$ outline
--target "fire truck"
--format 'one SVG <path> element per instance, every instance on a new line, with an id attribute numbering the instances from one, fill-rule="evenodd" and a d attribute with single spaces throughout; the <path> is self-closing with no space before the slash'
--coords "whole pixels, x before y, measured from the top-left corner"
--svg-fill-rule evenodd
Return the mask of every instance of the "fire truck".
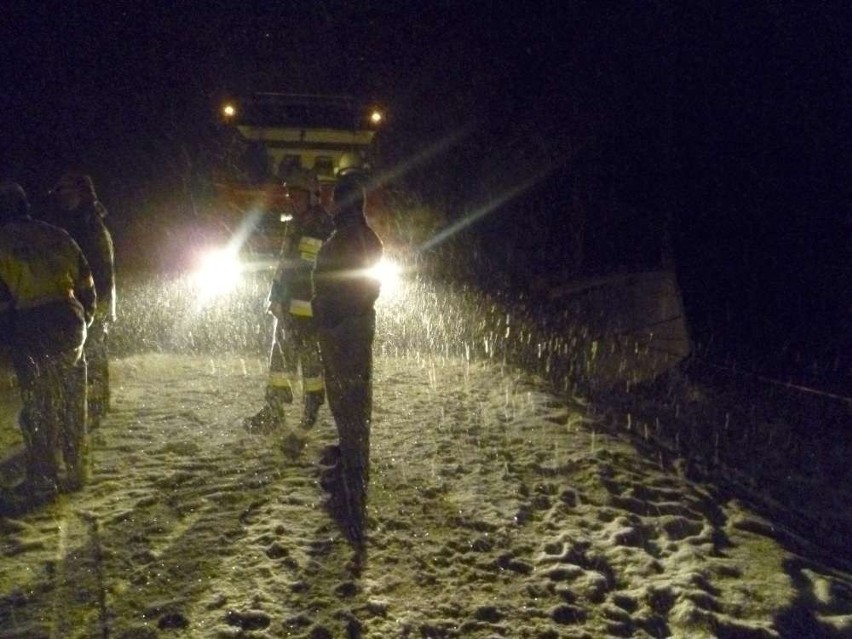
<path id="1" fill-rule="evenodd" d="M 356 171 L 368 184 L 373 176 L 377 155 L 376 135 L 384 121 L 383 111 L 375 105 L 346 96 L 302 95 L 279 93 L 256 93 L 251 95 L 231 97 L 220 104 L 217 116 L 221 135 L 211 178 L 216 205 L 211 208 L 213 225 L 220 230 L 215 249 L 207 252 L 196 269 L 198 278 L 224 286 L 240 272 L 274 268 L 294 207 L 300 204 L 296 199 L 310 197 L 303 190 L 288 189 L 288 179 L 298 172 L 311 171 L 319 181 L 321 205 L 329 206 L 334 185 L 341 175 Z M 368 192 L 368 208 L 376 209 L 376 202 L 381 200 L 380 191 L 370 188 Z"/>
<path id="2" fill-rule="evenodd" d="M 320 183 L 322 204 L 328 205 L 334 183 L 341 174 L 356 170 L 368 179 L 376 160 L 375 136 L 384 119 L 382 111 L 376 106 L 345 96 L 298 95 L 278 93 L 257 93 L 247 97 L 237 97 L 224 101 L 219 115 L 225 131 L 225 148 L 213 175 L 213 185 L 231 220 L 239 228 L 244 252 L 265 255 L 275 254 L 279 250 L 294 197 L 303 197 L 303 192 L 288 192 L 286 179 L 296 171 L 307 169 L 314 172 Z"/>

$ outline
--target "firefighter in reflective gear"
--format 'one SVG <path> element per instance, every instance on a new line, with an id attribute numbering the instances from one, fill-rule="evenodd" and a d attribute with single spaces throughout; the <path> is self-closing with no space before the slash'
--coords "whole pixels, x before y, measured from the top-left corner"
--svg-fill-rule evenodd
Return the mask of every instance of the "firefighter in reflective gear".
<path id="1" fill-rule="evenodd" d="M 83 348 L 87 330 L 95 312 L 96 300 L 92 276 L 82 251 L 65 230 L 29 217 L 27 199 L 23 189 L 15 183 L 0 183 L 0 310 L 3 340 L 7 341 L 19 383 L 23 407 L 19 418 L 26 449 L 26 480 L 0 497 L 0 510 L 8 512 L 56 497 L 57 489 L 77 490 L 85 483 L 86 473 L 86 370 Z M 64 463 L 64 477 L 61 477 L 60 457 Z"/>
<path id="2" fill-rule="evenodd" d="M 104 414 L 109 411 L 110 399 L 108 348 L 109 328 L 116 318 L 116 302 L 113 240 L 104 220 L 108 212 L 97 197 L 91 176 L 71 171 L 61 176 L 51 192 L 59 208 L 47 221 L 65 229 L 79 245 L 91 267 L 98 299 L 98 308 L 87 338 L 85 346 L 89 386 L 88 395 L 89 428 L 96 428 Z"/>
<path id="3" fill-rule="evenodd" d="M 383 250 L 382 242 L 368 224 L 364 213 L 365 195 L 361 180 L 354 176 L 344 177 L 336 183 L 333 195 L 334 232 L 320 250 L 313 275 L 314 294 L 312 301 L 320 338 L 321 352 L 330 407 L 336 424 L 339 440 L 339 462 L 335 471 L 336 477 L 326 483 L 338 501 L 345 531 L 353 542 L 362 543 L 366 516 L 366 503 L 369 472 L 370 445 L 369 441 L 372 404 L 372 347 L 375 330 L 375 303 L 380 291 L 380 282 L 369 274 L 369 269 L 379 263 Z"/>
<path id="4" fill-rule="evenodd" d="M 244 427 L 251 432 L 269 432 L 283 425 L 286 408 L 294 399 L 293 389 L 298 381 L 301 367 L 301 387 L 304 405 L 300 425 L 306 430 L 315 424 L 320 406 L 324 403 L 325 393 L 319 350 L 311 304 L 311 273 L 318 251 L 331 232 L 332 222 L 330 215 L 319 203 L 319 182 L 311 172 L 298 168 L 287 176 L 285 183 L 292 206 L 292 218 L 289 222 L 278 265 L 269 296 L 269 311 L 275 318 L 269 364 L 269 373 L 264 407 L 256 414 L 246 419 Z"/>

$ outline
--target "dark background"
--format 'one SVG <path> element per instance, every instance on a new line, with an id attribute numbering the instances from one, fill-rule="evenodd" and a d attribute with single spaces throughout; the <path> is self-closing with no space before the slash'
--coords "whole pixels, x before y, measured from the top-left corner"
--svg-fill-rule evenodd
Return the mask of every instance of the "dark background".
<path id="1" fill-rule="evenodd" d="M 119 273 L 126 255 L 139 248 L 136 236 L 166 206 L 177 216 L 187 214 L 210 153 L 211 128 L 218 100 L 229 91 L 272 90 L 299 93 L 343 93 L 373 99 L 387 108 L 390 117 L 379 141 L 388 167 L 402 169 L 394 182 L 457 219 L 484 209 L 490 211 L 463 232 L 481 269 L 506 268 L 505 285 L 530 289 L 561 274 L 568 228 L 567 203 L 591 192 L 637 230 L 634 252 L 656 262 L 658 250 L 642 248 L 650 235 L 669 238 L 699 355 L 836 390 L 849 381 L 850 326 L 850 85 L 850 11 L 841 3 L 707 3 L 711 8 L 672 2 L 545 2 L 506 7 L 501 2 L 341 3 L 334 2 L 194 3 L 27 3 L 12 1 L 2 15 L 1 173 L 23 183 L 38 208 L 57 173 L 70 164 L 84 166 L 94 177 L 117 240 Z"/>

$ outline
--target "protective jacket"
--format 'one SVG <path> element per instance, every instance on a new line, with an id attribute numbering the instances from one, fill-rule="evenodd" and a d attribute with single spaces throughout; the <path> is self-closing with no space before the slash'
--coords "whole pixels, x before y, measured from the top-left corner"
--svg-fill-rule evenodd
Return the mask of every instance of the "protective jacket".
<path id="1" fill-rule="evenodd" d="M 40 355 L 70 351 L 81 347 L 85 339 L 86 327 L 92 320 L 96 307 L 96 297 L 93 279 L 88 263 L 79 247 L 64 230 L 44 222 L 25 217 L 7 223 L 0 228 L 0 309 L 6 317 L 9 338 L 15 351 Z"/>
<path id="2" fill-rule="evenodd" d="M 67 231 L 79 246 L 90 266 L 98 299 L 98 318 L 108 323 L 116 320 L 116 296 L 114 268 L 114 247 L 112 237 L 104 222 L 108 210 L 98 201 L 90 203 L 83 202 L 76 210 L 56 214 L 47 220 Z"/>
<path id="3" fill-rule="evenodd" d="M 311 299 L 312 293 L 311 274 L 320 248 L 332 232 L 333 222 L 328 212 L 322 206 L 314 206 L 295 218 L 289 223 L 280 258 L 279 265 L 274 278 L 268 301 L 281 303 L 285 311 L 297 317 L 312 317 Z"/>
<path id="4" fill-rule="evenodd" d="M 313 308 L 316 320 L 321 327 L 333 328 L 346 319 L 363 316 L 372 312 L 380 291 L 380 282 L 368 275 L 368 270 L 380 261 L 383 250 L 382 242 L 367 223 L 364 213 L 355 207 L 340 211 L 334 219 L 335 230 L 318 254 L 313 276 Z"/>

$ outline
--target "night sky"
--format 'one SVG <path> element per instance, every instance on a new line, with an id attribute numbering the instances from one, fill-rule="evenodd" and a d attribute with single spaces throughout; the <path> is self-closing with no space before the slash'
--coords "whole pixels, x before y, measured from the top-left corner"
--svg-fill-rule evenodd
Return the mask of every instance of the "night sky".
<path id="1" fill-rule="evenodd" d="M 850 181 L 852 174 L 849 115 L 852 89 L 851 12 L 843 3 L 706 3 L 622 2 L 485 3 L 481 2 L 283 2 L 128 3 L 29 3 L 13 0 L 4 7 L 2 30 L 2 175 L 22 181 L 37 205 L 62 167 L 73 162 L 90 170 L 109 209 L 118 245 L 149 202 L 179 184 L 188 161 L 197 164 L 217 100 L 228 91 L 272 90 L 299 93 L 343 93 L 378 100 L 391 115 L 380 143 L 392 164 L 409 161 L 439 139 L 457 141 L 399 178 L 400 183 L 459 217 L 523 182 L 532 185 L 467 231 L 483 250 L 501 251 L 497 238 L 509 236 L 547 237 L 551 244 L 531 242 L 517 261 L 524 274 L 558 271 L 561 205 L 576 191 L 577 176 L 594 164 L 598 178 L 638 221 L 669 217 L 678 273 L 697 342 L 721 359 L 727 353 L 800 375 L 818 362 L 817 378 L 849 376 L 850 328 Z"/>

